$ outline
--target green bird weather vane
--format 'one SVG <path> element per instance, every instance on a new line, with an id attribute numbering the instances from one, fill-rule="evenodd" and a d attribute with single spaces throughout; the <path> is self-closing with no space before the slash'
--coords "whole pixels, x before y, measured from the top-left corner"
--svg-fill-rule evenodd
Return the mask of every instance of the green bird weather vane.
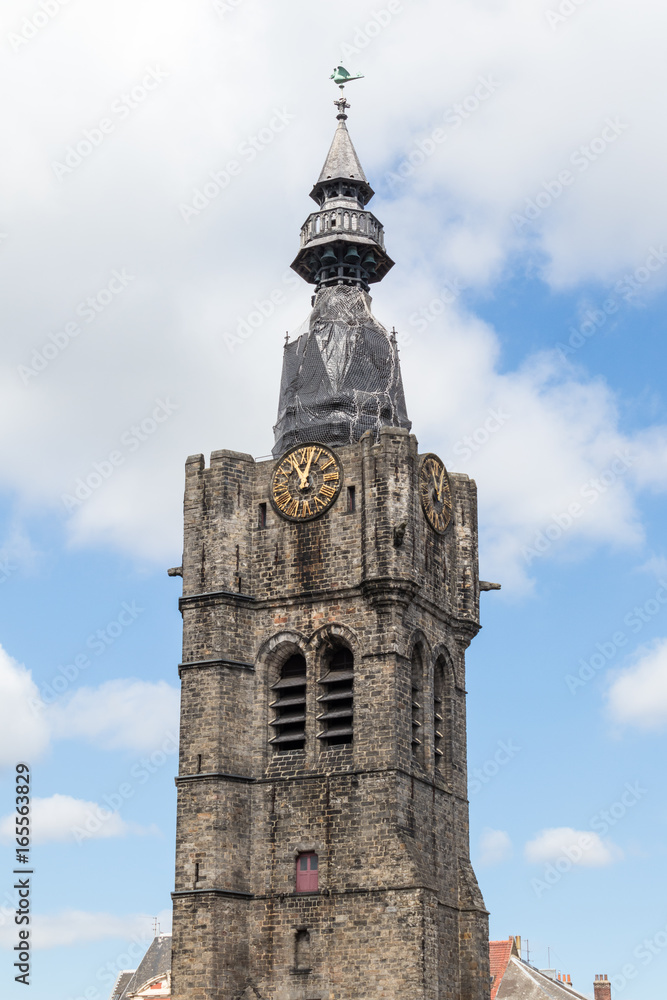
<path id="1" fill-rule="evenodd" d="M 364 78 L 362 74 L 351 75 L 342 65 L 338 65 L 330 77 L 340 88 L 341 96 L 334 104 L 339 108 L 339 114 L 345 116 L 345 110 L 350 107 L 344 95 L 344 87 L 347 83 Z"/>

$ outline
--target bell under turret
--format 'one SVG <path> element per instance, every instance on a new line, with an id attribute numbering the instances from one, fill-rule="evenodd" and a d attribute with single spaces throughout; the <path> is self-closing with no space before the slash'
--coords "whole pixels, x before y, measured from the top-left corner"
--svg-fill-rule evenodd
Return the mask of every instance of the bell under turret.
<path id="1" fill-rule="evenodd" d="M 346 125 L 348 103 L 342 98 L 336 102 L 339 109 L 338 126 L 323 168 L 310 196 L 319 205 L 319 210 L 309 215 L 301 230 L 301 247 L 291 267 L 307 282 L 315 284 L 317 289 L 331 285 L 355 285 L 368 291 L 370 284 L 382 280 L 394 263 L 385 251 L 383 226 L 366 207 L 374 193 L 366 178 Z"/>
<path id="2" fill-rule="evenodd" d="M 390 335 L 372 314 L 369 285 L 382 279 L 394 263 L 385 252 L 383 226 L 365 207 L 374 193 L 367 180 L 345 124 L 347 103 L 343 96 L 338 102 L 338 127 L 320 175 L 311 193 L 320 210 L 310 215 L 301 232 L 301 248 L 291 267 L 316 288 L 306 332 L 285 345 L 278 415 L 273 453 L 277 457 L 293 445 L 315 441 L 335 447 L 354 443 L 370 429 L 377 439 L 381 426 L 412 428 L 406 410 L 395 331 Z"/>

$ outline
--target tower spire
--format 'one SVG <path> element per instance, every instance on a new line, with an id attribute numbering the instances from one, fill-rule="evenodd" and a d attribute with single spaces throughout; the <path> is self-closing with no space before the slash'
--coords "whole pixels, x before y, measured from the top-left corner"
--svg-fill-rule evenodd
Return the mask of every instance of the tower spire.
<path id="1" fill-rule="evenodd" d="M 282 378 L 273 452 L 277 457 L 294 444 L 316 441 L 335 446 L 355 442 L 369 429 L 378 437 L 382 425 L 411 429 L 405 405 L 396 337 L 391 337 L 371 313 L 370 284 L 380 281 L 394 264 L 384 249 L 384 234 L 380 222 L 366 207 L 374 193 L 368 182 L 346 126 L 348 104 L 342 88 L 353 77 L 339 66 L 332 77 L 341 89 L 341 96 L 334 103 L 338 110 L 336 131 L 319 177 L 310 195 L 319 207 L 307 219 L 301 231 L 301 247 L 291 267 L 316 289 L 307 331 L 285 346 Z"/>
<path id="2" fill-rule="evenodd" d="M 318 211 L 311 213 L 302 227 L 300 250 L 291 266 L 304 280 L 315 285 L 317 290 L 328 285 L 356 285 L 368 291 L 370 284 L 382 280 L 394 263 L 385 251 L 383 226 L 366 207 L 374 193 L 367 180 L 346 125 L 349 104 L 344 96 L 344 85 L 351 80 L 360 79 L 360 75 L 353 77 L 340 65 L 331 76 L 340 88 L 341 96 L 334 103 L 338 110 L 338 125 L 320 175 L 310 194 L 318 206 Z"/>

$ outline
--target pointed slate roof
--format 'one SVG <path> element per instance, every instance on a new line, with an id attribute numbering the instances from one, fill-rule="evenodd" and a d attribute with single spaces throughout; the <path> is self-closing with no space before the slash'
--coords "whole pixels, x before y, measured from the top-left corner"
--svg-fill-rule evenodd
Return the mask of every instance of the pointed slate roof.
<path id="1" fill-rule="evenodd" d="M 330 179 L 346 179 L 350 178 L 368 184 L 367 180 L 345 123 L 344 116 L 339 116 L 339 122 L 329 151 L 316 185 Z"/>
<path id="2" fill-rule="evenodd" d="M 120 972 L 115 983 L 109 1000 L 120 1000 L 126 988 L 133 976 L 135 970 L 125 970 Z"/>
<path id="3" fill-rule="evenodd" d="M 496 994 L 498 1000 L 588 1000 L 585 996 L 577 991 L 570 985 L 551 978 L 512 954 L 508 963 Z"/>
<path id="4" fill-rule="evenodd" d="M 171 968 L 171 953 L 172 937 L 168 935 L 158 935 L 152 942 L 137 969 L 127 983 L 123 992 L 120 996 L 120 1000 L 139 990 L 145 983 L 159 975 L 167 973 Z"/>

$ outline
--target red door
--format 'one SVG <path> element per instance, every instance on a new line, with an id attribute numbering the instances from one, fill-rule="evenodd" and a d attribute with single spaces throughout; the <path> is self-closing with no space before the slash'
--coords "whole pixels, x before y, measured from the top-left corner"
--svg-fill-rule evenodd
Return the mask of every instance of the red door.
<path id="1" fill-rule="evenodd" d="M 296 886 L 296 892 L 318 892 L 318 857 L 316 853 L 300 854 L 297 859 Z"/>

